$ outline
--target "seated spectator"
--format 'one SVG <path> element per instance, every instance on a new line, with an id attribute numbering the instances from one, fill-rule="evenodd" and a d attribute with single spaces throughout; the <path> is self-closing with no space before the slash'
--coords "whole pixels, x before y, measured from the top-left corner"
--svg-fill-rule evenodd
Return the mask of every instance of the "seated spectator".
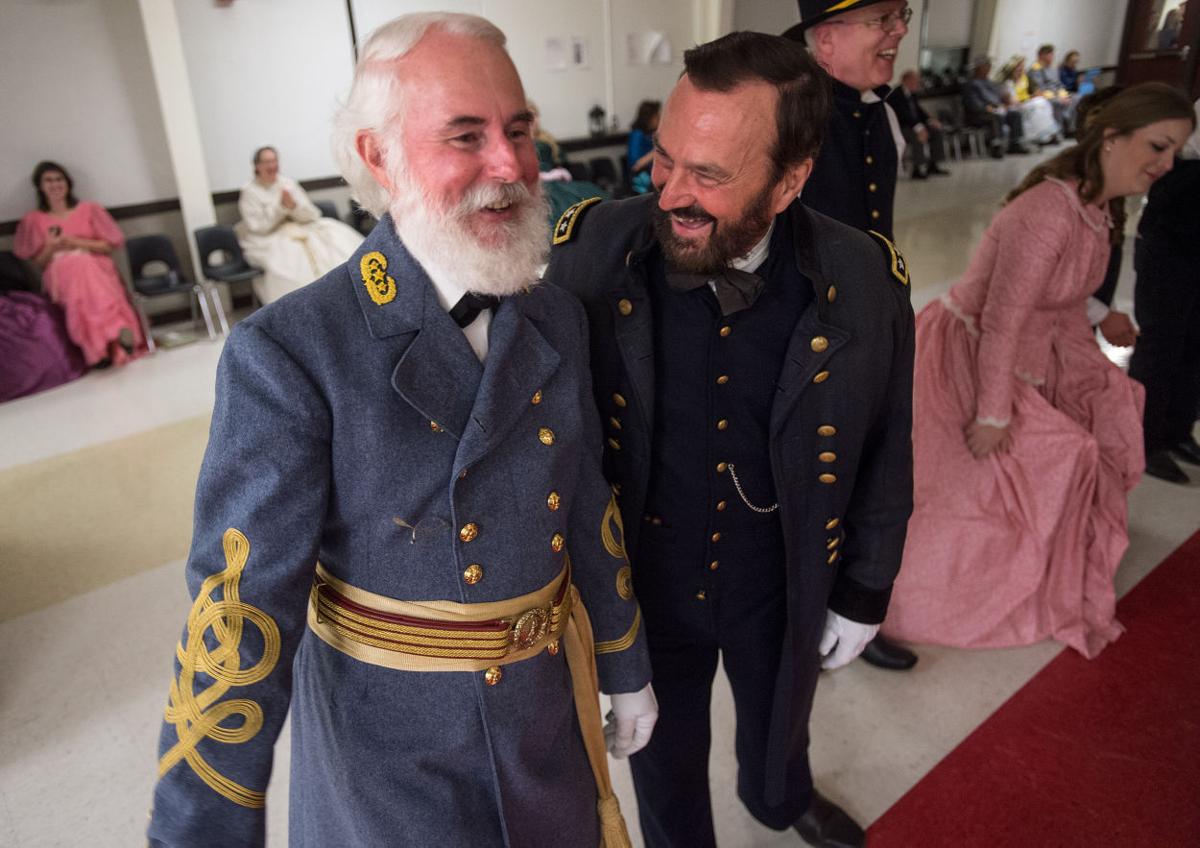
<path id="1" fill-rule="evenodd" d="M 235 229 L 246 259 L 265 271 L 253 284 L 258 301 L 266 304 L 315 280 L 345 261 L 361 244 L 363 236 L 341 221 L 323 217 L 298 182 L 279 173 L 278 155 L 274 148 L 267 146 L 256 151 L 253 158 L 255 177 L 241 189 L 238 204 L 241 219 Z"/>
<path id="2" fill-rule="evenodd" d="M 540 122 L 540 113 L 533 101 L 527 101 L 527 107 L 533 118 L 531 129 L 537 151 L 542 189 L 549 206 L 549 218 L 551 225 L 558 221 L 565 210 L 578 201 L 594 197 L 608 198 L 610 194 L 593 182 L 574 179 L 568 167 L 567 159 L 555 137 L 543 128 Z"/>
<path id="3" fill-rule="evenodd" d="M 944 158 L 944 146 L 942 126 L 939 120 L 930 116 L 918 102 L 917 95 L 920 85 L 920 79 L 916 71 L 910 69 L 903 73 L 900 84 L 887 95 L 886 102 L 893 108 L 912 159 L 912 178 L 925 179 L 929 175 L 949 175 L 939 166 Z"/>
<path id="4" fill-rule="evenodd" d="M 1038 58 L 1028 71 L 1029 91 L 1031 96 L 1041 96 L 1049 101 L 1054 111 L 1054 116 L 1063 132 L 1071 132 L 1073 125 L 1073 115 L 1076 98 L 1062 85 L 1058 73 L 1054 67 L 1054 44 L 1043 44 L 1038 51 Z"/>
<path id="5" fill-rule="evenodd" d="M 1053 106 L 1043 97 L 1035 96 L 1031 90 L 1029 79 L 1025 71 L 1025 60 L 1023 56 L 1015 55 L 1002 68 L 996 80 L 1002 86 L 1005 105 L 1010 108 L 1018 108 L 1021 113 L 1025 137 L 1039 145 L 1058 143 L 1061 137 L 1061 129 L 1054 116 Z"/>
<path id="6" fill-rule="evenodd" d="M 627 156 L 633 191 L 637 193 L 648 193 L 651 189 L 651 169 L 653 162 L 653 135 L 658 126 L 661 110 L 661 101 L 644 100 L 639 104 L 637 116 L 632 125 L 628 141 Z"/>
<path id="7" fill-rule="evenodd" d="M 1031 152 L 1023 143 L 1024 133 L 1022 115 L 1018 109 L 1010 109 L 1006 106 L 999 86 L 990 79 L 992 63 L 989 57 L 978 57 L 972 64 L 972 78 L 965 83 L 962 93 L 965 125 L 986 128 L 990 151 L 993 158 L 1002 158 L 1006 152 L 1024 154 Z"/>
<path id="8" fill-rule="evenodd" d="M 962 647 L 1005 647 L 1054 638 L 1091 659 L 1123 631 L 1115 616 L 1114 574 L 1128 543 L 1127 496 L 1142 474 L 1142 388 L 1102 355 L 1086 320 L 1086 303 L 1107 261 L 1114 217 L 1123 209 L 1125 196 L 1146 193 L 1194 130 L 1196 117 L 1188 100 L 1166 84 L 1146 83 L 1125 89 L 1093 112 L 1077 143 L 1037 166 L 1010 194 L 983 237 L 963 278 L 917 316 L 913 398 L 914 511 L 883 631 L 896 638 Z"/>
<path id="9" fill-rule="evenodd" d="M 1200 446 L 1192 433 L 1200 407 L 1200 288 L 1197 269 L 1200 265 L 1200 130 L 1195 131 L 1188 140 L 1170 172 L 1162 176 L 1149 191 L 1134 247 L 1134 266 L 1137 276 L 1134 297 L 1135 312 L 1141 332 L 1129 366 L 1129 375 L 1143 384 L 1147 393 L 1143 420 L 1147 474 L 1163 480 L 1186 485 L 1190 479 L 1175 460 L 1200 466 Z M 1193 105 L 1200 122 L 1200 99 Z"/>
<path id="10" fill-rule="evenodd" d="M 38 208 L 24 216 L 17 227 L 13 253 L 31 262 L 41 271 L 44 291 L 63 310 L 70 339 L 81 350 L 88 367 L 102 368 L 127 362 L 145 344 L 142 330 L 110 253 L 124 245 L 124 235 L 107 211 L 97 203 L 76 199 L 73 180 L 64 167 L 46 160 L 36 166 L 32 178 L 38 197 Z"/>
<path id="11" fill-rule="evenodd" d="M 46 297 L 28 289 L 37 284 L 12 252 L 4 251 L 0 253 L 0 402 L 52 388 L 81 376 L 86 370 L 81 352 L 68 338 L 62 311 Z"/>
<path id="12" fill-rule="evenodd" d="M 1074 94 L 1078 93 L 1080 73 L 1077 67 L 1080 56 L 1078 51 L 1072 50 L 1066 54 L 1059 68 L 1059 80 L 1062 87 L 1068 92 Z"/>

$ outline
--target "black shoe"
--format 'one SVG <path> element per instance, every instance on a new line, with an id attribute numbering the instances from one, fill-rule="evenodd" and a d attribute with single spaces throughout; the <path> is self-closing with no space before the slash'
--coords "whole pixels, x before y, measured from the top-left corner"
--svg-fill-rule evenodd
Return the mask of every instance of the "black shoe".
<path id="1" fill-rule="evenodd" d="M 916 654 L 888 640 L 881 635 L 876 635 L 874 639 L 867 645 L 861 655 L 862 659 L 872 666 L 890 670 L 902 671 L 911 669 L 917 662 L 918 658 Z"/>
<path id="2" fill-rule="evenodd" d="M 117 343 L 127 355 L 132 356 L 134 349 L 134 335 L 131 329 L 127 327 L 122 327 L 118 335 Z"/>
<path id="3" fill-rule="evenodd" d="M 930 175 L 937 176 L 950 176 L 950 172 L 945 170 L 935 164 L 930 167 L 928 172 Z"/>
<path id="4" fill-rule="evenodd" d="M 862 848 L 866 843 L 864 830 L 843 810 L 814 789 L 812 801 L 804 814 L 793 826 L 805 842 L 816 848 Z"/>
<path id="5" fill-rule="evenodd" d="M 910 177 L 914 180 L 924 180 L 928 178 L 928 174 L 924 169 L 914 168 Z"/>
<path id="6" fill-rule="evenodd" d="M 1016 145 L 1011 145 L 1008 149 L 1008 154 L 1024 155 L 1028 155 L 1034 152 L 1031 148 L 1023 144 L 1018 144 Z"/>
<path id="7" fill-rule="evenodd" d="M 112 366 L 112 360 L 108 357 L 104 357 L 96 362 L 92 367 L 93 370 L 103 370 Z"/>
<path id="8" fill-rule="evenodd" d="M 1194 437 L 1189 437 L 1188 439 L 1173 446 L 1171 449 L 1175 456 L 1187 463 L 1200 466 L 1200 443 L 1197 442 Z"/>
<path id="9" fill-rule="evenodd" d="M 1166 450 L 1158 450 L 1148 454 L 1146 458 L 1146 474 L 1171 483 L 1186 484 L 1190 482 L 1188 477 Z"/>

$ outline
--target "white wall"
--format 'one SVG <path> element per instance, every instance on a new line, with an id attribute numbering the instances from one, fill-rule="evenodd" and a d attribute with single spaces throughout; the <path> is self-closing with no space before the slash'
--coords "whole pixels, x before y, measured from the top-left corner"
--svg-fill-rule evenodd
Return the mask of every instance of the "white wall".
<path id="1" fill-rule="evenodd" d="M 997 0 L 995 18 L 988 52 L 1001 64 L 1014 54 L 1024 54 L 1031 64 L 1035 59 L 1037 47 L 1043 43 L 1054 43 L 1057 49 L 1056 62 L 1072 49 L 1081 52 L 1080 66 L 1085 67 L 1117 64 L 1128 0 Z"/>
<path id="2" fill-rule="evenodd" d="M 781 34 L 800 20 L 798 5 L 794 0 L 736 0 L 734 7 L 734 29 L 769 33 L 774 34 Z"/>
<path id="3" fill-rule="evenodd" d="M 971 42 L 972 25 L 975 6 L 974 0 L 926 0 L 926 17 L 928 24 L 924 46 L 928 48 L 954 48 L 968 46 Z M 919 22 L 914 15 L 914 24 Z"/>
<path id="4" fill-rule="evenodd" d="M 75 178 L 77 196 L 113 205 L 174 197 L 175 191 L 137 0 L 0 0 L 0 116 L 0 221 L 13 220 L 36 206 L 36 197 L 28 177 L 40 159 L 58 160 Z"/>

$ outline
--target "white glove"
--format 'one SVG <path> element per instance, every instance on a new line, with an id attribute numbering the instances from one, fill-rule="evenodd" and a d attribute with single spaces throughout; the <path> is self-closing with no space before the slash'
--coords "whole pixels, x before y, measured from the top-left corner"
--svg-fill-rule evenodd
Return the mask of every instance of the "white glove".
<path id="1" fill-rule="evenodd" d="M 831 610 L 827 610 L 827 617 L 819 648 L 819 654 L 823 658 L 822 668 L 828 670 L 840 668 L 859 656 L 868 644 L 876 635 L 880 628 L 878 624 L 864 624 L 847 619 Z"/>
<path id="2" fill-rule="evenodd" d="M 623 759 L 640 750 L 649 742 L 658 716 L 658 705 L 651 684 L 647 684 L 643 689 L 632 693 L 617 693 L 610 696 L 612 708 L 604 729 L 606 745 L 612 757 Z"/>

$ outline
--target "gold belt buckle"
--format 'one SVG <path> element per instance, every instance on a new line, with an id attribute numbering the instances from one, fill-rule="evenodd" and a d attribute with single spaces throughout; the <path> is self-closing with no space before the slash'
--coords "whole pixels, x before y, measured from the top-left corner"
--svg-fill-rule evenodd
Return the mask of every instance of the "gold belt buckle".
<path id="1" fill-rule="evenodd" d="M 530 609 L 516 617 L 511 623 L 510 627 L 509 640 L 512 650 L 521 650 L 529 648 L 546 636 L 549 630 L 552 616 L 552 607 L 549 605 Z"/>

